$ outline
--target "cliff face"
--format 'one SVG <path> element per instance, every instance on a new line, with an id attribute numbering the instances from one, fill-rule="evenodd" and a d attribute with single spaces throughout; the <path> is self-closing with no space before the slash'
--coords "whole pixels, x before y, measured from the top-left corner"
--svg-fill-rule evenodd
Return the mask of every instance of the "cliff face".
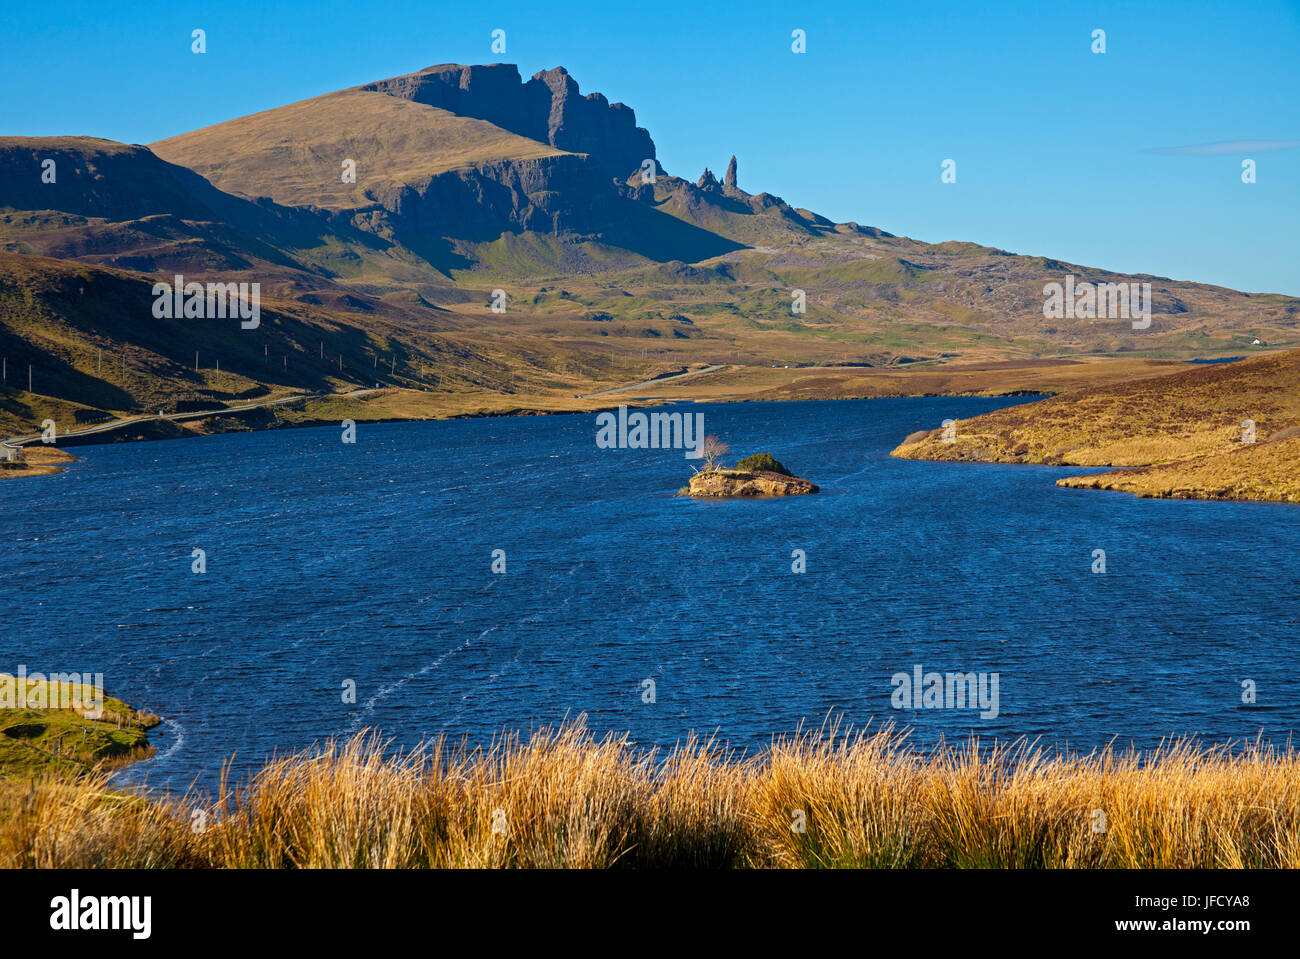
<path id="1" fill-rule="evenodd" d="M 379 92 L 444 109 L 456 114 L 486 120 L 506 130 L 569 152 L 589 154 L 592 160 L 606 175 L 622 178 L 656 155 L 653 140 L 645 129 L 636 126 L 634 110 L 621 103 L 611 103 L 599 92 L 582 97 L 577 83 L 562 66 L 537 73 L 525 84 L 514 64 L 468 65 L 438 65 L 420 72 L 363 86 L 362 90 Z"/>
<path id="2" fill-rule="evenodd" d="M 455 224 L 457 235 L 467 239 L 493 239 L 505 229 L 560 235 L 586 235 L 599 233 L 617 220 L 625 197 L 613 183 L 581 156 L 564 155 L 532 159 L 496 161 L 435 175 L 422 184 L 410 184 L 374 195 L 377 202 L 393 216 L 398 235 L 436 236 L 448 233 L 448 224 Z"/>
<path id="3" fill-rule="evenodd" d="M 491 239 L 506 231 L 528 231 L 567 236 L 595 236 L 628 220 L 627 201 L 652 199 L 653 191 L 627 182 L 646 160 L 656 161 L 655 145 L 645 129 L 637 127 L 633 110 L 598 93 L 582 96 L 577 83 L 562 67 L 540 72 L 525 83 L 514 64 L 493 64 L 477 66 L 439 65 L 414 74 L 381 81 L 360 88 L 436 107 L 463 116 L 484 120 L 514 134 L 548 144 L 571 155 L 486 162 L 436 175 L 422 183 L 409 183 L 371 193 L 375 201 L 388 212 L 396 235 L 410 237 L 447 235 L 451 223 L 461 238 Z"/>
<path id="4" fill-rule="evenodd" d="M 613 176 L 624 177 L 631 170 L 639 169 L 646 159 L 656 160 L 655 146 L 647 130 L 636 126 L 634 110 L 621 103 L 610 103 L 600 92 L 581 97 L 578 85 L 563 67 L 537 73 L 525 86 L 525 96 L 541 102 L 549 94 L 546 142 L 559 149 L 589 154 Z"/>
<path id="5" fill-rule="evenodd" d="M 657 262 L 699 260 L 757 244 L 774 246 L 789 238 L 821 235 L 833 225 L 811 221 L 776 197 L 738 189 L 736 157 L 727 166 L 725 184 L 709 172 L 696 184 L 668 175 L 658 164 L 655 145 L 629 108 L 597 94 L 584 95 L 564 68 L 543 71 L 524 82 L 513 64 L 444 65 L 313 98 L 172 137 L 154 145 L 160 157 L 207 177 L 215 187 L 259 204 L 264 196 L 282 207 L 330 215 L 329 226 L 374 234 L 384 242 L 397 241 L 441 269 L 474 262 L 468 244 L 491 242 L 508 233 L 534 232 L 556 238 L 561 243 L 596 241 Z M 352 163 L 350 179 L 339 174 L 343 157 Z M 649 163 L 655 174 L 653 183 L 641 175 Z M 569 262 L 567 253 L 558 253 L 556 267 Z"/>

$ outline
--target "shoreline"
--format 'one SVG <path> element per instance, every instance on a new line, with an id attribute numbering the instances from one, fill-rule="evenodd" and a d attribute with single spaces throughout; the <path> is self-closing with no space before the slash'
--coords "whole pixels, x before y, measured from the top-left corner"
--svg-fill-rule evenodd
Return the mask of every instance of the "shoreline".
<path id="1" fill-rule="evenodd" d="M 1041 465 L 1101 470 L 1057 479 L 1058 488 L 1122 491 L 1144 498 L 1300 504 L 1300 350 L 1271 353 L 1231 363 L 1198 365 L 1178 372 L 1072 392 L 1022 406 L 1000 409 L 967 419 L 946 419 L 940 429 L 922 430 L 904 437 L 890 455 L 898 458 L 927 461 Z"/>
<path id="2" fill-rule="evenodd" d="M 576 408 L 510 407 L 426 416 L 399 416 L 349 417 L 359 424 L 435 422 L 444 421 L 551 416 L 596 415 L 602 412 L 616 411 L 620 405 L 632 409 L 647 409 L 682 403 L 730 403 L 836 402 L 879 399 L 971 398 L 1012 399 L 1031 397 L 1042 400 L 1058 393 L 1015 390 L 1004 393 L 911 393 L 846 397 L 722 398 L 701 400 L 688 397 L 648 397 L 619 404 Z M 94 434 L 102 439 L 87 442 L 84 437 L 73 437 L 71 443 L 44 445 L 33 443 L 22 446 L 29 468 L 0 469 L 0 479 L 57 474 L 80 458 L 67 452 L 67 447 L 89 447 L 195 438 L 245 432 L 272 432 L 277 430 L 337 427 L 343 420 L 313 416 L 297 420 L 279 419 L 272 425 L 250 427 L 242 424 L 226 429 L 183 430 L 169 435 L 152 435 L 112 436 L 113 430 L 150 425 L 158 420 L 144 422 L 129 417 Z M 217 412 L 206 418 L 213 420 L 237 419 L 239 412 L 225 413 Z M 41 461 L 37 467 L 30 468 L 33 452 Z"/>
<path id="3" fill-rule="evenodd" d="M 1300 492 L 1278 495 L 1265 490 L 1235 494 L 1227 491 L 1217 493 L 1173 487 L 1144 487 L 1131 481 L 1138 476 L 1195 464 L 1196 460 L 1134 466 L 1117 466 L 1113 464 L 1029 463 L 993 460 L 994 465 L 1046 465 L 1060 467 L 1083 465 L 1104 468 L 1105 472 L 1067 477 L 1054 481 L 1061 488 L 1118 492 L 1142 498 L 1211 502 L 1253 502 L 1292 505 L 1300 503 Z M 959 398 L 1022 399 L 1028 396 L 1040 401 L 1061 394 L 1016 391 L 998 394 L 933 394 L 785 399 L 721 399 L 704 401 L 682 398 L 647 398 L 642 402 L 623 403 L 630 409 L 649 408 L 680 403 L 844 402 L 849 400 Z M 382 416 L 356 420 L 366 424 L 435 422 L 442 421 L 549 416 L 593 415 L 618 408 L 605 406 L 582 409 L 509 408 L 424 417 Z M 88 447 L 217 436 L 231 433 L 338 427 L 340 420 L 312 418 L 295 421 L 278 421 L 271 426 L 222 429 L 186 430 L 174 435 L 144 435 L 70 444 Z M 0 480 L 57 475 L 81 459 L 61 447 L 34 445 L 24 447 L 25 468 L 0 468 Z M 932 462 L 945 462 L 938 458 L 900 456 L 898 451 L 905 442 L 889 453 L 890 457 Z M 214 414 L 214 421 L 238 415 Z M 122 427 L 134 425 L 129 420 Z"/>
<path id="4" fill-rule="evenodd" d="M 220 433 L 337 425 L 347 418 L 359 423 L 405 422 L 598 413 L 622 406 L 645 408 L 681 403 L 728 403 L 936 397 L 1047 398 L 1082 387 L 1132 379 L 1185 365 L 1179 360 L 1096 357 L 1035 357 L 1018 360 L 968 360 L 912 367 L 814 366 L 781 369 L 741 366 L 725 366 L 677 373 L 671 395 L 628 396 L 625 402 L 611 403 L 607 397 L 662 382 L 662 377 L 604 388 L 594 395 L 478 393 L 449 394 L 399 388 L 359 388 L 348 393 L 268 397 L 228 411 L 165 416 L 128 414 L 114 423 L 96 425 L 83 435 L 56 443 L 41 469 L 0 470 L 0 479 L 56 474 L 78 458 L 65 451 L 72 446 L 182 438 Z M 27 455 L 41 447 L 29 436 Z M 24 433 L 36 427 L 23 424 Z"/>
<path id="5" fill-rule="evenodd" d="M 824 402 L 852 399 L 972 397 L 1060 401 L 1065 394 L 1127 389 L 1131 383 L 1157 383 L 1195 364 L 1177 360 L 1137 361 L 1100 357 L 961 362 L 919 369 L 840 367 L 805 367 L 788 370 L 720 366 L 612 387 L 588 395 L 473 393 L 443 394 L 397 388 L 359 389 L 344 393 L 270 397 L 235 408 L 190 414 L 132 416 L 86 429 L 64 441 L 63 448 L 42 447 L 30 436 L 24 450 L 27 467 L 0 469 L 0 478 L 55 475 L 77 460 L 66 447 L 279 429 L 336 426 L 346 420 L 364 424 L 536 416 L 593 415 L 622 406 L 640 409 L 681 403 Z M 1039 462 L 1043 465 L 1104 467 L 1107 472 L 1061 478 L 1056 484 L 1063 488 L 1121 491 L 1141 497 L 1209 501 L 1300 503 L 1300 479 L 1279 489 L 1259 476 L 1285 473 L 1273 452 L 1221 460 L 1230 467 L 1228 477 L 1199 476 L 1209 459 L 1192 452 L 1157 463 L 1109 461 L 1088 451 L 1087 437 L 1067 455 L 1026 458 L 1023 449 L 976 449 L 966 454 L 934 444 L 935 430 L 922 430 L 907 437 L 888 455 L 899 458 L 939 461 L 962 459 L 990 462 Z M 672 395 L 628 396 L 611 406 L 608 396 L 636 390 L 664 378 L 678 381 Z M 1223 371 L 1239 364 L 1212 364 Z M 773 375 L 784 386 L 773 388 Z"/>
<path id="6" fill-rule="evenodd" d="M 17 479 L 29 477 L 56 475 L 79 459 L 60 449 L 49 446 L 38 445 L 22 448 L 23 463 L 19 464 L 4 463 L 0 468 L 0 479 Z"/>

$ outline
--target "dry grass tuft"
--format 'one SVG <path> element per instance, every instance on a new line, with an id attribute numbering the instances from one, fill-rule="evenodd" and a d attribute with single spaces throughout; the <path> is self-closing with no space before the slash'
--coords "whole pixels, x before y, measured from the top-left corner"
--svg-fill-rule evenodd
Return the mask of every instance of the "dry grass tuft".
<path id="1" fill-rule="evenodd" d="M 112 793 L 102 775 L 0 785 L 0 867 L 491 868 L 731 867 L 1292 868 L 1300 866 L 1300 756 L 1254 743 L 1235 750 L 1174 742 L 1151 754 L 1103 752 L 1067 758 L 1027 744 L 942 746 L 924 755 L 892 728 L 852 732 L 835 724 L 778 740 L 760 756 L 743 758 L 711 742 L 687 741 L 666 755 L 638 750 L 623 736 L 594 737 L 578 722 L 525 737 L 508 734 L 486 749 L 467 750 L 439 739 L 403 754 L 371 733 L 271 761 L 241 787 L 225 781 L 210 807 L 189 796 L 155 800 Z"/>

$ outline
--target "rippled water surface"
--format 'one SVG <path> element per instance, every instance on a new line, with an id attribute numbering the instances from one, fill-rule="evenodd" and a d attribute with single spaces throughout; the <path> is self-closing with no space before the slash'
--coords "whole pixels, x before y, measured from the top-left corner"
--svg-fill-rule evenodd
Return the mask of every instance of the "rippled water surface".
<path id="1" fill-rule="evenodd" d="M 1169 734 L 1198 734 L 1209 742 L 1263 735 L 1282 743 L 1299 724 L 1300 509 L 1281 505 L 1147 501 L 1116 494 L 1056 489 L 1054 479 L 1080 470 L 907 462 L 886 455 L 905 434 L 1013 401 L 943 398 L 702 406 L 707 429 L 731 441 L 737 456 L 766 449 L 823 488 L 817 497 L 699 503 L 671 496 L 691 472 L 680 451 L 598 451 L 592 415 L 359 426 L 355 447 L 331 427 L 82 448 L 80 461 L 58 477 L 0 482 L 0 669 L 102 671 L 110 693 L 168 718 L 152 736 L 159 755 L 121 775 L 163 786 L 211 785 L 232 752 L 241 770 L 267 755 L 373 725 L 405 745 L 439 732 L 484 743 L 504 727 L 525 729 L 585 712 L 593 729 L 629 730 L 637 742 L 670 744 L 693 729 L 750 749 L 834 711 L 855 724 L 889 719 L 913 726 L 915 739 L 1028 736 L 1082 750 L 1117 740 L 1150 747 Z M 970 709 L 894 711 L 892 674 L 925 670 L 999 673 L 999 716 L 986 720 Z M 193 548 L 207 551 L 207 574 L 191 573 Z M 1241 703 L 1242 680 L 1257 683 L 1258 704 Z M 506 575 L 490 572 L 494 549 L 506 551 Z M 790 572 L 794 549 L 806 551 L 807 573 Z M 1093 549 L 1106 550 L 1107 573 L 1093 574 Z M 340 702 L 344 681 L 356 681 L 357 704 Z M 657 702 L 643 703 L 643 680 L 653 679 Z"/>

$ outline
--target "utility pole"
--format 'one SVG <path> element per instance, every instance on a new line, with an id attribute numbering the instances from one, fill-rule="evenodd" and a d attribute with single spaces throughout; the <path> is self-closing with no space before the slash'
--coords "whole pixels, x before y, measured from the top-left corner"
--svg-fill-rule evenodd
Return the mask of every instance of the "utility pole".
<path id="1" fill-rule="evenodd" d="M 200 352 L 196 351 L 195 358 L 195 372 L 198 373 L 199 371 L 199 353 Z"/>
<path id="2" fill-rule="evenodd" d="M 28 392 L 31 393 L 33 392 L 32 385 L 32 366 L 29 362 L 29 387 Z"/>

